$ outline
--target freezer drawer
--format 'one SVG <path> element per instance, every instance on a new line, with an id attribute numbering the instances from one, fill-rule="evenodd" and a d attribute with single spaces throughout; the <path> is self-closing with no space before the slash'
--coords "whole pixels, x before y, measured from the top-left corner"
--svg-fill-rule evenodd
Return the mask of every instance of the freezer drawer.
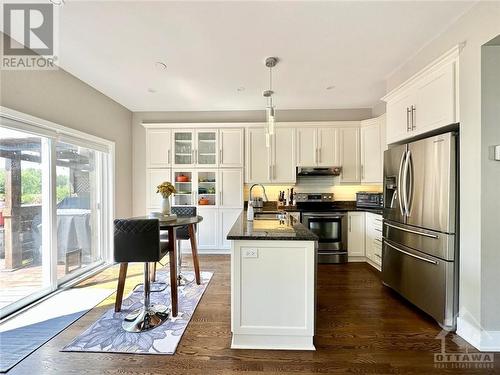
<path id="1" fill-rule="evenodd" d="M 455 235 L 426 230 L 411 226 L 385 220 L 383 226 L 383 237 L 394 243 L 398 243 L 411 248 L 441 259 L 452 261 L 455 259 Z"/>
<path id="2" fill-rule="evenodd" d="M 443 327 L 454 329 L 455 292 L 454 281 L 455 263 L 429 256 L 404 246 L 384 240 L 382 258 L 382 276 L 384 284 L 390 287 L 400 294 L 409 301 L 431 316 Z"/>

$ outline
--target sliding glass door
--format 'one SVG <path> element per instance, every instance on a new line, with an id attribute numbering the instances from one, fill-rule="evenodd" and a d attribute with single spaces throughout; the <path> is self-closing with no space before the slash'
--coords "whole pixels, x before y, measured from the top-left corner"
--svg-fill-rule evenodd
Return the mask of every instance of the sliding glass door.
<path id="1" fill-rule="evenodd" d="M 50 249 L 46 240 L 47 231 L 43 231 L 43 218 L 49 216 L 47 209 L 50 198 L 50 187 L 45 185 L 42 181 L 47 180 L 49 172 L 49 155 L 47 154 L 49 139 L 24 132 L 1 128 L 0 133 L 1 142 L 0 153 L 0 284 L 1 288 L 0 299 L 0 311 L 3 311 L 11 305 L 18 306 L 21 301 L 37 298 L 52 290 Z"/>
<path id="2" fill-rule="evenodd" d="M 62 142 L 58 142 L 56 146 L 56 194 L 57 206 L 57 278 L 60 283 L 67 281 L 102 261 L 101 237 L 99 231 L 101 212 L 101 193 L 102 189 L 100 181 L 101 171 L 101 153 L 91 149 Z"/>
<path id="3" fill-rule="evenodd" d="M 47 131 L 37 132 L 37 128 L 0 117 L 0 206 L 0 318 L 5 316 L 55 290 L 62 284 L 82 275 L 106 261 L 110 226 L 110 155 L 106 147 L 82 138 L 69 137 Z"/>

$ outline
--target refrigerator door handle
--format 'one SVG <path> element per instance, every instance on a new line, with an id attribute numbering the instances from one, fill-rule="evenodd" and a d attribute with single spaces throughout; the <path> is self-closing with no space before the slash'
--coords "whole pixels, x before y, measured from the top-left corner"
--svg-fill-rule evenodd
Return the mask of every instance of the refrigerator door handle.
<path id="1" fill-rule="evenodd" d="M 407 207 L 407 216 L 410 216 L 412 207 L 413 195 L 414 186 L 413 175 L 413 161 L 411 151 L 412 150 L 408 150 L 407 157 L 407 175 L 408 180 L 407 182 L 408 186 Z"/>
<path id="2" fill-rule="evenodd" d="M 403 178 L 402 177 L 403 171 L 403 167 L 405 162 L 406 150 L 402 155 L 401 159 L 400 164 L 398 175 L 397 189 L 398 195 L 399 206 L 401 214 L 404 218 L 405 214 L 405 210 L 403 206 L 403 202 L 402 185 Z"/>
<path id="3" fill-rule="evenodd" d="M 408 179 L 409 161 L 410 155 L 410 151 L 406 151 L 406 156 L 404 165 L 403 170 L 403 200 L 405 215 L 409 217 L 409 205 L 408 192 L 409 188 Z"/>
<path id="4" fill-rule="evenodd" d="M 411 253 L 401 249 L 385 241 L 384 243 L 388 246 L 397 251 L 414 258 L 420 260 L 436 265 L 438 264 L 438 262 L 433 260 L 422 257 Z"/>
<path id="5" fill-rule="evenodd" d="M 389 227 L 406 232 L 419 235 L 421 236 L 428 237 L 434 239 L 439 239 L 439 236 L 426 233 L 413 230 L 404 228 L 385 222 L 384 224 Z"/>

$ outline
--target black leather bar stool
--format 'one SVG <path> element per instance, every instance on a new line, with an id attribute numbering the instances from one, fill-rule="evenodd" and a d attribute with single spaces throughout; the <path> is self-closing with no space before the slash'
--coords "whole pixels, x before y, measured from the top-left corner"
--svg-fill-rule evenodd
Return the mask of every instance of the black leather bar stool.
<path id="1" fill-rule="evenodd" d="M 132 262 L 144 262 L 144 306 L 140 309 L 135 311 L 127 316 L 121 326 L 128 332 L 142 332 L 156 327 L 162 324 L 169 316 L 169 308 L 163 305 L 152 305 L 150 302 L 150 294 L 151 290 L 150 285 L 151 278 L 150 269 L 150 262 L 158 262 L 165 256 L 168 251 L 168 241 L 160 241 L 160 228 L 158 219 L 116 219 L 114 222 L 114 255 L 115 261 L 124 264 Z"/>
<path id="2" fill-rule="evenodd" d="M 182 265 L 182 261 L 181 240 L 189 240 L 191 239 L 188 226 L 183 226 L 176 229 L 177 249 L 177 263 L 178 285 L 181 286 L 193 281 L 186 278 L 182 273 L 181 269 Z M 173 214 L 175 214 L 179 217 L 197 217 L 197 208 L 194 206 L 176 206 L 171 209 Z M 194 262 L 198 260 L 193 259 Z"/>

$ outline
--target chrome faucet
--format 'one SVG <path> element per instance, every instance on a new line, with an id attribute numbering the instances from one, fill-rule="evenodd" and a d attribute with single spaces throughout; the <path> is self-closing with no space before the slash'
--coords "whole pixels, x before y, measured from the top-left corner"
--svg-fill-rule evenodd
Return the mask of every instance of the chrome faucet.
<path id="1" fill-rule="evenodd" d="M 255 186 L 261 186 L 262 188 L 263 193 L 264 197 L 264 201 L 267 202 L 268 200 L 268 198 L 266 194 L 265 187 L 261 184 L 253 184 L 250 189 L 249 192 L 249 201 L 253 201 L 252 191 Z"/>

